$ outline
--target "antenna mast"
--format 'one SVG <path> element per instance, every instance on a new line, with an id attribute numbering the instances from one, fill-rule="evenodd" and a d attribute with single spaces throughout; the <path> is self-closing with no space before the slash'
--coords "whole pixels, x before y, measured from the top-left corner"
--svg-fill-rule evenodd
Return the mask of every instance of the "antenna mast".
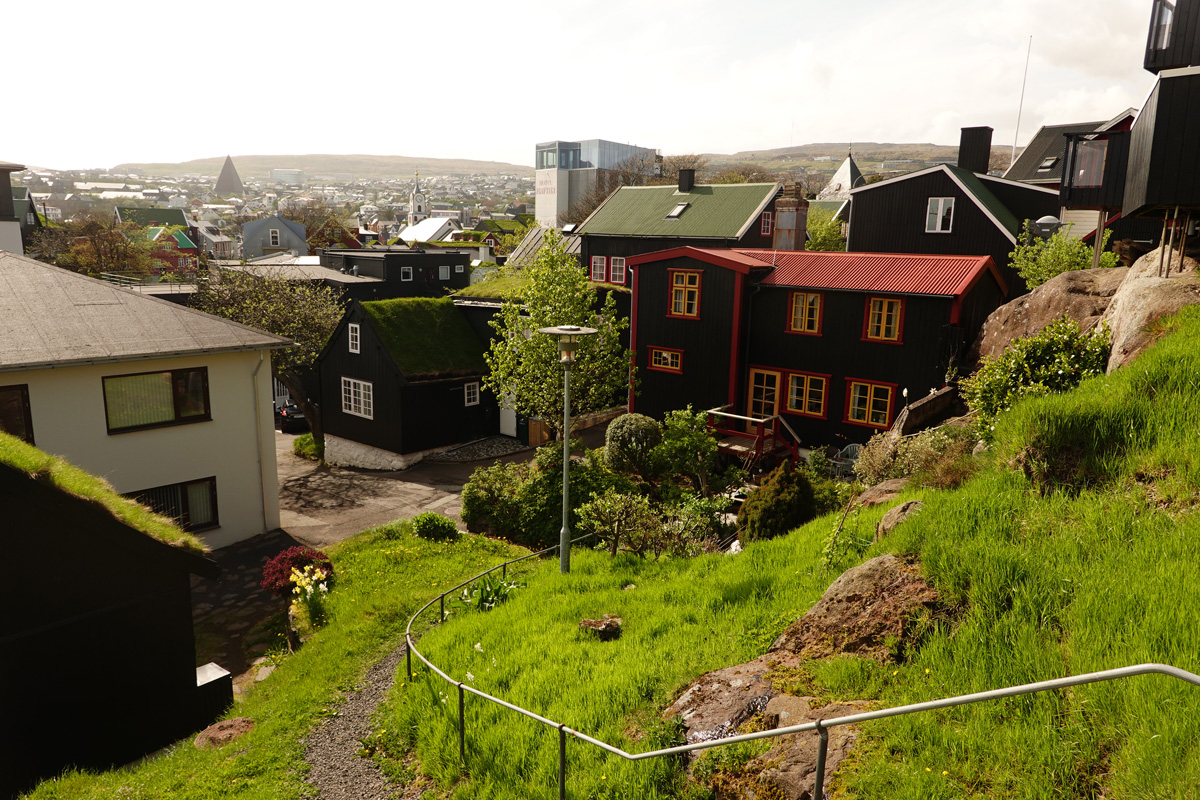
<path id="1" fill-rule="evenodd" d="M 1023 102 L 1025 91 L 1033 36 L 1030 34 L 1027 50 L 1027 56 L 1023 78 L 1016 124 L 1016 129 L 1014 132 L 1014 141 L 1010 157 L 1010 169 L 1015 159 L 1015 151 L 1019 135 L 1019 127 L 1023 106 Z"/>

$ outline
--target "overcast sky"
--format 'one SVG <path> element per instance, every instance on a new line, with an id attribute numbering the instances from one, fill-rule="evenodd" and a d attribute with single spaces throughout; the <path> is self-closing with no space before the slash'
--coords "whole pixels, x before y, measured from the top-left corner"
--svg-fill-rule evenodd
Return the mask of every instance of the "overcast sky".
<path id="1" fill-rule="evenodd" d="M 203 4 L 64 0 L 56 4 L 6 3 L 2 13 L 10 77 L 0 160 L 62 169 L 250 154 L 356 153 L 492 160 L 532 165 L 535 142 L 599 138 L 661 149 L 665 154 L 742 151 L 835 141 L 956 143 L 962 126 L 991 125 L 997 146 L 1012 146 L 1029 36 L 1034 36 L 1018 144 L 1024 145 L 1040 125 L 1107 118 L 1145 101 L 1154 78 L 1141 68 L 1151 0 L 771 0 L 528 0 L 506 4 L 468 0 L 356 4 L 211 0 Z"/>

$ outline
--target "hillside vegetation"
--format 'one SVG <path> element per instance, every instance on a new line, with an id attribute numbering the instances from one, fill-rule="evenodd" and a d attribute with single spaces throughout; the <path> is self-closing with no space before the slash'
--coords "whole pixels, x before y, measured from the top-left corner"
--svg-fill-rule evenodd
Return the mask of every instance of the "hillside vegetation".
<path id="1" fill-rule="evenodd" d="M 904 662 L 883 664 L 851 656 L 814 662 L 784 682 L 794 693 L 832 699 L 863 699 L 887 707 L 1145 662 L 1161 662 L 1200 673 L 1200 396 L 1200 310 L 1193 307 L 1165 325 L 1169 334 L 1135 362 L 1111 376 L 1092 378 L 1065 395 L 1025 399 L 998 419 L 988 466 L 959 490 L 912 490 L 900 499 L 922 498 L 926 508 L 880 543 L 870 544 L 879 509 L 852 513 L 846 524 L 854 547 L 827 571 L 821 571 L 822 547 L 838 520 L 822 517 L 781 539 L 750 544 L 742 554 L 653 562 L 582 551 L 568 577 L 545 563 L 495 611 L 462 614 L 426 635 L 420 648 L 455 678 L 630 751 L 645 751 L 676 741 L 678 732 L 658 714 L 690 681 L 709 670 L 741 663 L 759 655 L 846 568 L 886 551 L 920 563 L 923 575 L 940 591 L 945 608 Z M 834 780 L 838 796 L 862 798 L 1193 798 L 1200 783 L 1200 689 L 1162 676 L 1142 677 L 886 720 L 864 726 L 857 749 Z M 467 695 L 467 774 L 458 764 L 455 690 L 421 670 L 412 684 L 400 679 L 381 722 L 378 750 L 397 758 L 412 749 L 446 796 L 547 799 L 556 796 L 557 737 L 552 730 Z M 715 751 L 701 759 L 698 780 L 678 762 L 628 762 L 570 740 L 567 790 L 572 797 L 716 797 L 709 778 L 737 770 L 750 754 Z M 578 620 L 616 613 L 625 620 L 624 635 L 614 642 L 597 642 L 579 633 Z"/>
<path id="2" fill-rule="evenodd" d="M 240 177 L 267 178 L 271 169 L 301 169 L 310 177 L 352 175 L 356 178 L 411 178 L 417 170 L 423 175 L 464 175 L 468 174 L 533 176 L 535 170 L 530 166 L 491 161 L 357 154 L 344 155 L 326 154 L 307 154 L 303 155 L 233 155 L 233 161 Z M 125 173 L 137 170 L 148 176 L 163 176 L 192 174 L 219 175 L 226 156 L 221 156 L 174 163 L 125 163 L 114 166 L 111 171 L 115 173 Z"/>

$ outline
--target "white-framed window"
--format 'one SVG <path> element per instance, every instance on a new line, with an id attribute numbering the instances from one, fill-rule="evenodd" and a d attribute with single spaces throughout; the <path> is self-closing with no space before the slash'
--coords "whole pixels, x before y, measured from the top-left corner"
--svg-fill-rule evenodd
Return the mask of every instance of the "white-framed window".
<path id="1" fill-rule="evenodd" d="M 401 266 L 401 281 L 413 281 L 413 267 L 409 266 Z"/>
<path id="2" fill-rule="evenodd" d="M 207 367 L 197 367 L 178 370 L 102 377 L 108 434 L 158 427 L 185 424 L 211 420 Z"/>
<path id="3" fill-rule="evenodd" d="M 456 265 L 455 266 L 455 272 L 458 273 L 462 273 L 464 270 L 464 265 L 460 264 Z"/>
<path id="4" fill-rule="evenodd" d="M 157 512 L 177 521 L 187 531 L 200 531 L 219 527 L 219 519 L 217 511 L 216 477 L 160 486 L 126 494 L 149 507 Z"/>
<path id="5" fill-rule="evenodd" d="M 610 283 L 624 285 L 626 281 L 626 275 L 625 258 L 621 257 L 612 257 L 610 265 Z"/>
<path id="6" fill-rule="evenodd" d="M 360 353 L 360 325 L 355 323 L 350 323 L 348 326 L 348 331 L 349 353 Z"/>
<path id="7" fill-rule="evenodd" d="M 926 232 L 951 232 L 952 228 L 954 204 L 954 197 L 932 197 L 928 199 L 926 228 Z"/>
<path id="8" fill-rule="evenodd" d="M 603 256 L 591 256 L 591 266 L 590 279 L 595 282 L 604 282 L 606 278 L 606 258 Z"/>
<path id="9" fill-rule="evenodd" d="M 773 216 L 772 212 L 764 211 L 761 216 L 760 231 L 761 235 L 766 236 L 772 235 L 773 231 Z"/>
<path id="10" fill-rule="evenodd" d="M 439 279 L 444 281 L 450 279 L 450 265 L 439 265 Z"/>
<path id="11" fill-rule="evenodd" d="M 464 405 L 469 406 L 478 405 L 480 402 L 480 386 L 478 382 L 472 382 L 464 385 Z"/>
<path id="12" fill-rule="evenodd" d="M 373 420 L 373 383 L 342 377 L 342 412 Z"/>
<path id="13" fill-rule="evenodd" d="M 280 233 L 279 229 L 269 229 L 269 236 L 270 246 L 275 247 L 280 245 Z"/>

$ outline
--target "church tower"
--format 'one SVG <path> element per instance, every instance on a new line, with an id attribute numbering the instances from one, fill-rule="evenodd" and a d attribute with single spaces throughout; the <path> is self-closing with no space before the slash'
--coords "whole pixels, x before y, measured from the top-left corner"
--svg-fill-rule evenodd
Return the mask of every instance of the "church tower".
<path id="1" fill-rule="evenodd" d="M 414 173 L 414 181 L 413 188 L 410 194 L 409 202 L 408 227 L 414 226 L 421 221 L 429 217 L 429 211 L 427 202 L 425 196 L 421 191 L 419 180 L 419 174 Z"/>
<path id="2" fill-rule="evenodd" d="M 216 194 L 223 197 L 235 196 L 244 196 L 244 189 L 242 183 L 230 156 L 228 154 L 214 188 Z"/>

